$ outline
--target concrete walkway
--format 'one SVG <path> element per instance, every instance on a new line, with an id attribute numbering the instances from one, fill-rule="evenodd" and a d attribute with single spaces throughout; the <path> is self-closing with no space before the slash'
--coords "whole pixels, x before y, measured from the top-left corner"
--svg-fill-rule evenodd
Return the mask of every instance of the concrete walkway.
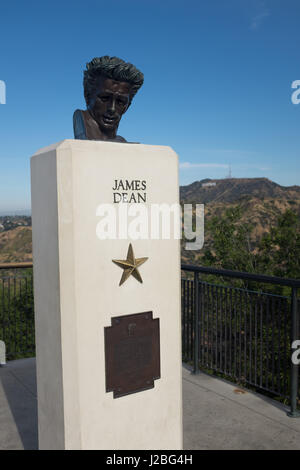
<path id="1" fill-rule="evenodd" d="M 184 428 L 184 449 L 192 450 L 205 449 L 267 449 L 300 449 L 300 419 L 286 417 L 287 409 L 273 401 L 236 387 L 221 380 L 201 373 L 195 377 L 184 367 L 183 372 L 183 406 Z M 0 450 L 27 449 L 38 449 L 37 424 L 37 409 L 35 367 L 35 359 L 24 359 L 10 362 L 5 366 L 0 368 Z"/>
<path id="2" fill-rule="evenodd" d="M 8 362 L 7 365 L 0 367 L 0 450 L 38 449 L 37 416 L 36 377 L 35 358 L 12 361 Z"/>

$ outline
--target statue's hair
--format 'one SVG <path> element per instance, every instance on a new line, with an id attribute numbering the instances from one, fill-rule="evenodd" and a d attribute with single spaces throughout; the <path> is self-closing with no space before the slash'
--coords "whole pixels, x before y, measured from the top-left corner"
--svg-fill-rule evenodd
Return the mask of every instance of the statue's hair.
<path id="1" fill-rule="evenodd" d="M 134 96 L 142 85 L 144 80 L 144 75 L 135 66 L 116 57 L 103 56 L 95 58 L 90 62 L 86 64 L 86 69 L 84 72 L 84 78 L 83 82 L 84 86 L 84 95 L 87 105 L 88 106 L 97 89 L 97 83 L 99 76 L 104 76 L 119 81 L 127 82 L 131 85 L 130 90 L 130 104 Z"/>

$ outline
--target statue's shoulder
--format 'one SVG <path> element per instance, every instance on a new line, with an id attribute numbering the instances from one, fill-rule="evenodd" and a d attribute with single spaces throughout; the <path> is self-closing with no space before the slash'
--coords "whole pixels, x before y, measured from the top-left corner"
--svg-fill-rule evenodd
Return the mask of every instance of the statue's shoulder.
<path id="1" fill-rule="evenodd" d="M 116 142 L 127 143 L 127 141 L 121 136 L 117 135 L 113 141 Z"/>
<path id="2" fill-rule="evenodd" d="M 73 120 L 74 138 L 82 140 L 103 140 L 97 123 L 91 115 L 88 110 L 83 110 L 77 109 L 73 115 Z"/>
<path id="3" fill-rule="evenodd" d="M 83 113 L 85 112 L 77 108 L 74 113 L 73 116 L 73 122 L 74 138 L 76 139 L 83 140 L 87 140 L 86 129 L 84 117 Z"/>

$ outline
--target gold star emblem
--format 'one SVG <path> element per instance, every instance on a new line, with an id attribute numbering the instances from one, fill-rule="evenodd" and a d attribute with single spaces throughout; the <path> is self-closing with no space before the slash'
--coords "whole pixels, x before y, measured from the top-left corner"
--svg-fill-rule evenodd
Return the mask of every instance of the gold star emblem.
<path id="1" fill-rule="evenodd" d="M 124 269 L 119 285 L 120 286 L 132 275 L 133 277 L 141 283 L 143 282 L 140 274 L 138 270 L 138 267 L 142 265 L 148 258 L 147 257 L 139 258 L 135 258 L 133 251 L 133 249 L 131 244 L 130 242 L 128 249 L 127 255 L 127 259 L 125 260 L 112 260 L 115 264 Z"/>

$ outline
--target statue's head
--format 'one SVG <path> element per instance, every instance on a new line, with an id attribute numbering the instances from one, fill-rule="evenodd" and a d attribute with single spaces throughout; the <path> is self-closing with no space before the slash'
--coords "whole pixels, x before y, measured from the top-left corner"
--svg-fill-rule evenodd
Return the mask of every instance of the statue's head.
<path id="1" fill-rule="evenodd" d="M 122 116 L 126 111 L 130 105 L 133 98 L 143 83 L 144 77 L 142 73 L 134 66 L 116 57 L 103 56 L 99 58 L 94 58 L 91 62 L 87 63 L 86 69 L 84 72 L 84 92 L 87 108 L 103 133 L 109 135 L 115 134 Z"/>

